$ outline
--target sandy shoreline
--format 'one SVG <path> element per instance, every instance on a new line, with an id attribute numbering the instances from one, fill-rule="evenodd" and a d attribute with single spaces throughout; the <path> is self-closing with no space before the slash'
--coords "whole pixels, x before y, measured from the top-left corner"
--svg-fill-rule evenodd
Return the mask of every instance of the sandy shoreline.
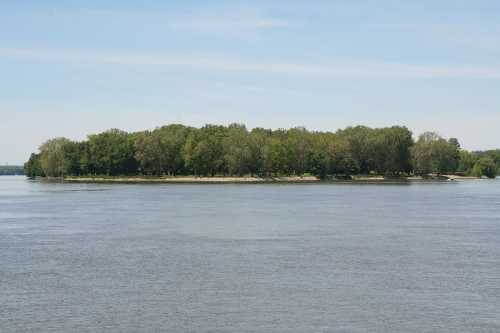
<path id="1" fill-rule="evenodd" d="M 201 183 L 202 184 L 220 184 L 229 183 L 236 184 L 275 183 L 308 183 L 331 182 L 408 182 L 431 181 L 441 181 L 452 180 L 454 181 L 479 179 L 476 177 L 469 177 L 450 175 L 443 175 L 438 178 L 425 178 L 417 176 L 394 178 L 387 178 L 380 176 L 353 176 L 352 179 L 328 179 L 324 180 L 314 176 L 305 176 L 301 177 L 297 176 L 271 177 L 252 177 L 248 176 L 242 177 L 225 177 L 221 176 L 209 177 L 181 176 L 169 177 L 144 177 L 136 176 L 128 177 L 124 176 L 106 177 L 99 176 L 95 177 L 65 177 L 62 179 L 53 179 L 56 180 L 62 180 L 66 182 L 97 183 L 162 183 L 185 184 Z"/>
<path id="2" fill-rule="evenodd" d="M 62 180 L 69 182 L 97 182 L 120 183 L 281 183 L 303 183 L 320 182 L 319 178 L 313 176 L 295 177 L 205 177 L 183 176 L 178 176 L 174 177 L 66 177 Z"/>

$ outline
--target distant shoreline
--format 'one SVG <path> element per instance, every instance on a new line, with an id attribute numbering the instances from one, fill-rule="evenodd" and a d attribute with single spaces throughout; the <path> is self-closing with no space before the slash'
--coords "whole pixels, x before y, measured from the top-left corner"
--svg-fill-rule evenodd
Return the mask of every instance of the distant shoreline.
<path id="1" fill-rule="evenodd" d="M 25 174 L 23 166 L 13 165 L 0 165 L 0 176 L 17 176 L 21 175 L 21 176 Z"/>
<path id="2" fill-rule="evenodd" d="M 350 179 L 336 178 L 323 179 L 313 176 L 254 177 L 249 176 L 235 177 L 214 176 L 210 177 L 184 176 L 166 176 L 162 177 L 146 176 L 98 176 L 94 177 L 88 176 L 83 176 L 79 177 L 73 176 L 61 178 L 41 178 L 48 181 L 60 181 L 72 183 L 137 183 L 186 184 L 261 184 L 284 183 L 301 183 L 305 184 L 310 183 L 384 183 L 419 182 L 434 181 L 438 182 L 447 181 L 481 179 L 477 177 L 469 177 L 450 175 L 442 175 L 438 177 L 422 177 L 418 176 L 387 178 L 380 176 L 354 176 Z"/>

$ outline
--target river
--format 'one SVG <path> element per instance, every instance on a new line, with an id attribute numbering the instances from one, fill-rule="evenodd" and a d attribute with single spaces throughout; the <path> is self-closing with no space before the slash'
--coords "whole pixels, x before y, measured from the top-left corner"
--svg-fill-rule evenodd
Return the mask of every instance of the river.
<path id="1" fill-rule="evenodd" d="M 49 183 L 6 176 L 0 178 L 0 332 L 319 332 L 500 332 L 500 180 L 399 184 L 337 184 L 175 185 L 75 184 Z"/>

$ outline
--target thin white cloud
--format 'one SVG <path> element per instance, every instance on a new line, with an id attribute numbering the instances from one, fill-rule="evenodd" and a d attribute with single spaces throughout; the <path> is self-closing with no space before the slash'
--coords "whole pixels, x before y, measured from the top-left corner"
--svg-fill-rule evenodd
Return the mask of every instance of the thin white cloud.
<path id="1" fill-rule="evenodd" d="M 288 27 L 290 23 L 284 20 L 271 18 L 249 17 L 234 17 L 230 16 L 218 17 L 206 17 L 201 16 L 197 17 L 174 17 L 168 24 L 169 28 L 177 30 L 184 30 L 205 33 L 228 33 L 232 34 L 237 33 L 248 33 L 266 29 L 281 28 Z"/>
<path id="2" fill-rule="evenodd" d="M 496 51 L 500 50 L 500 44 L 497 39 L 500 33 L 500 26 L 497 22 L 493 22 L 485 20 L 479 21 L 470 19 L 468 20 L 449 20 L 442 22 L 438 22 L 431 20 L 405 20 L 404 22 L 382 23 L 377 23 L 370 25 L 376 29 L 384 29 L 388 31 L 399 31 L 404 33 L 412 39 L 436 47 L 446 47 L 469 48 L 480 50 Z"/>
<path id="3" fill-rule="evenodd" d="M 216 8 L 204 8 L 191 11 L 171 11 L 161 10 L 157 11 L 145 10 L 119 10 L 99 9 L 57 10 L 52 13 L 53 17 L 66 19 L 69 15 L 79 18 L 84 21 L 89 20 L 106 23 L 112 21 L 116 24 L 127 25 L 138 21 L 143 22 L 143 25 L 151 25 L 157 28 L 178 33 L 182 33 L 219 34 L 223 35 L 234 36 L 254 34 L 264 30 L 283 28 L 292 26 L 292 22 L 284 19 L 266 15 L 255 9 L 250 7 L 220 7 Z"/>
<path id="4" fill-rule="evenodd" d="M 373 61 L 369 62 L 340 61 L 320 64 L 260 61 L 210 55 L 170 55 L 162 54 L 114 53 L 85 50 L 51 49 L 19 48 L 0 48 L 0 57 L 4 57 L 28 61 L 86 64 L 121 65 L 132 66 L 145 66 L 163 68 L 167 70 L 176 69 L 187 69 L 209 71 L 240 72 L 260 73 L 270 75 L 286 75 L 349 78 L 392 78 L 415 79 L 440 78 L 475 79 L 500 79 L 500 66 L 436 66 L 390 63 Z"/>

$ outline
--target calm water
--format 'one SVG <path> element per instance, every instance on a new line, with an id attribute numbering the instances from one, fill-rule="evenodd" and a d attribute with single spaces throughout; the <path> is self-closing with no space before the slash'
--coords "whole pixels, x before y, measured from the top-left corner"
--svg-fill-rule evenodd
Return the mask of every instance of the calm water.
<path id="1" fill-rule="evenodd" d="M 21 177 L 0 177 L 0 332 L 358 332 L 500 332 L 500 181 L 482 181 L 435 183 L 407 185 L 115 185 L 51 184 L 28 181 Z"/>

